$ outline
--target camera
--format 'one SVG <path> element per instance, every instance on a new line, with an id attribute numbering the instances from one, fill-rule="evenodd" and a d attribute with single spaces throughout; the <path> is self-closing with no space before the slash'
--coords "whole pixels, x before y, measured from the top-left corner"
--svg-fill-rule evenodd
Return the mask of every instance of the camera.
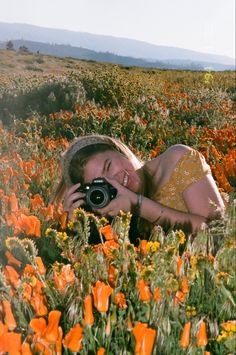
<path id="1" fill-rule="evenodd" d="M 117 189 L 115 188 L 110 184 L 103 178 L 98 177 L 93 180 L 91 184 L 87 184 L 83 185 L 83 187 L 78 189 L 77 192 L 82 192 L 86 194 L 85 198 L 86 204 L 89 208 L 99 209 L 105 207 L 110 201 L 116 197 L 117 193 Z"/>

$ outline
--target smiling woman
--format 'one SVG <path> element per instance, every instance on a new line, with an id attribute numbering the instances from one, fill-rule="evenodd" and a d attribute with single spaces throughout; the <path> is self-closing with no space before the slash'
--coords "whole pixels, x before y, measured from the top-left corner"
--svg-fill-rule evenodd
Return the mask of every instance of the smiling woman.
<path id="1" fill-rule="evenodd" d="M 62 157 L 62 179 L 57 188 L 54 201 L 58 203 L 63 200 L 64 210 L 68 211 L 70 219 L 75 208 L 83 207 L 103 216 L 117 216 L 122 211 L 131 213 L 149 225 L 160 225 L 167 227 L 187 229 L 191 232 L 195 232 L 203 226 L 207 221 L 221 216 L 224 210 L 224 204 L 205 158 L 197 151 L 187 146 L 179 144 L 170 147 L 162 154 L 149 162 L 141 162 L 124 143 L 114 138 L 98 135 L 77 138 L 65 152 Z M 105 204 L 100 205 L 101 200 L 104 196 L 108 197 Z M 99 202 L 96 208 L 96 198 Z M 91 196 L 91 190 L 93 194 L 93 202 Z M 144 223 L 139 223 L 140 227 Z"/>

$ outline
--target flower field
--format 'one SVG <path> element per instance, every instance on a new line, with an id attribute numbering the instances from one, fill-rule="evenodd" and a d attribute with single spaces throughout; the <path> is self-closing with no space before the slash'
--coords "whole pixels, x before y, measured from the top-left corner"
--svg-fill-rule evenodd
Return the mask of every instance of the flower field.
<path id="1" fill-rule="evenodd" d="M 0 61 L 5 69 L 0 72 L 0 177 L 0 222 L 1 226 L 0 263 L 0 354 L 19 355 L 37 354 L 54 355 L 66 354 L 129 355 L 236 354 L 236 267 L 235 200 L 236 173 L 235 104 L 236 100 L 235 72 L 202 72 L 149 70 L 42 56 L 40 63 L 37 56 L 11 54 L 16 64 L 21 62 L 21 72 L 15 72 L 4 60 L 6 53 L 0 50 Z M 213 221 L 190 242 L 182 230 L 164 230 L 157 226 L 145 240 L 138 237 L 138 243 L 134 245 L 129 240 L 131 214 L 122 214 L 111 222 L 80 209 L 75 211 L 73 219 L 69 221 L 61 206 L 54 206 L 49 202 L 60 176 L 59 166 L 60 155 L 74 137 L 92 133 L 105 134 L 122 139 L 142 159 L 151 159 L 164 151 L 171 145 L 178 143 L 189 145 L 201 151 L 210 165 L 215 179 L 227 203 L 225 215 L 221 220 Z M 96 245 L 90 242 L 96 237 Z"/>

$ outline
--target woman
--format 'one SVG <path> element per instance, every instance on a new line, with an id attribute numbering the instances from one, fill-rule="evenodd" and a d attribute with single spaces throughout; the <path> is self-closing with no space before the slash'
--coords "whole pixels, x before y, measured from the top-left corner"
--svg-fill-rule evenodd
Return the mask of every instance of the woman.
<path id="1" fill-rule="evenodd" d="M 191 232 L 195 232 L 203 226 L 206 222 L 219 216 L 224 211 L 224 204 L 215 182 L 211 174 L 210 168 L 201 154 L 192 148 L 180 144 L 172 146 L 163 153 L 154 159 L 144 163 L 137 159 L 127 146 L 117 139 L 99 135 L 91 135 L 76 139 L 62 156 L 62 180 L 57 190 L 56 197 L 57 202 L 64 198 L 64 210 L 69 212 L 71 218 L 74 209 L 85 205 L 85 192 L 80 190 L 82 185 L 91 183 L 97 177 L 105 178 L 107 182 L 116 188 L 118 194 L 105 207 L 92 210 L 96 213 L 106 216 L 117 216 L 121 211 L 130 212 L 150 224 L 184 229 L 189 228 Z"/>

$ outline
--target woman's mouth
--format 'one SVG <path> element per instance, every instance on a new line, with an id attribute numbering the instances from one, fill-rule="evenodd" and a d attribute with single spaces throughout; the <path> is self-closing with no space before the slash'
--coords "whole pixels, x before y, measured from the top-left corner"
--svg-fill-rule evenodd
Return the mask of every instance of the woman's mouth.
<path id="1" fill-rule="evenodd" d="M 127 187 L 129 178 L 129 174 L 125 171 L 123 181 L 123 186 L 126 187 Z"/>

